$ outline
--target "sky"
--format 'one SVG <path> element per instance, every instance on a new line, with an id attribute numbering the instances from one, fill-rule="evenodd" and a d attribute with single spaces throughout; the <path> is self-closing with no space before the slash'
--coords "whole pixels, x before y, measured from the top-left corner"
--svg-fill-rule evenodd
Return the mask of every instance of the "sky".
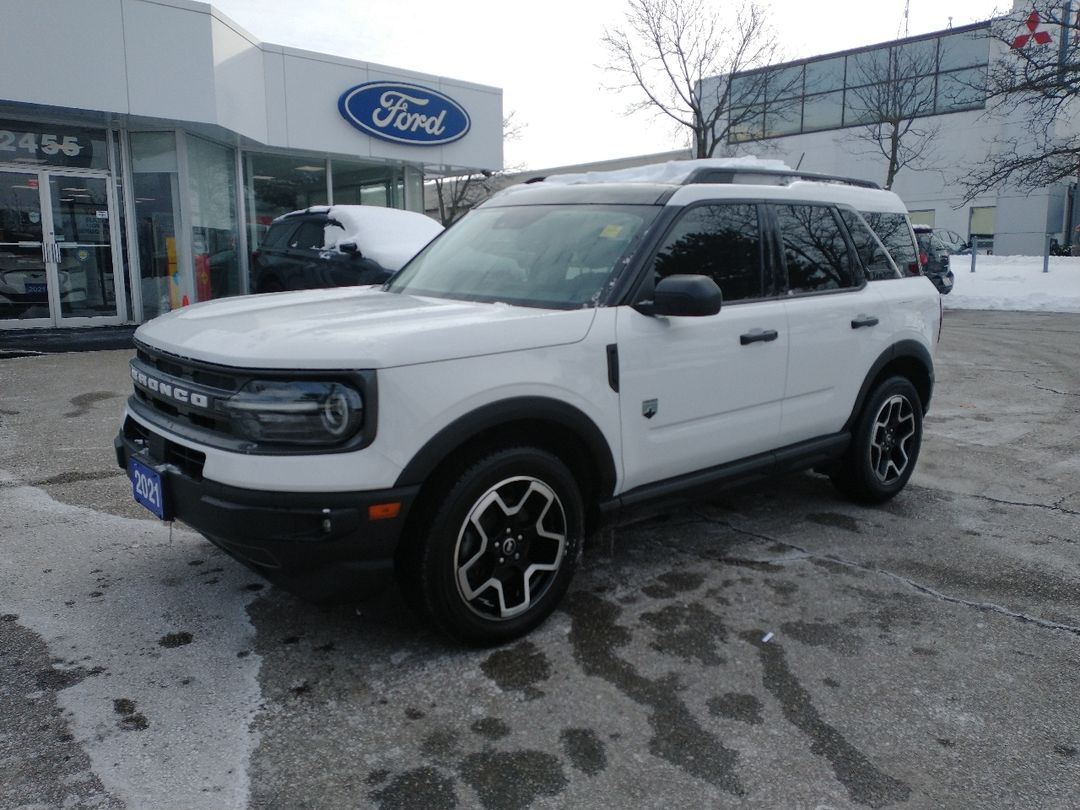
<path id="1" fill-rule="evenodd" d="M 504 144 L 506 167 L 539 169 L 681 149 L 687 143 L 682 132 L 668 121 L 649 114 L 625 115 L 626 108 L 640 96 L 610 89 L 620 81 L 603 67 L 610 60 L 601 42 L 605 30 L 623 24 L 628 0 L 545 0 L 535 4 L 473 0 L 209 0 L 243 29 L 264 41 L 502 88 L 504 115 L 513 111 L 521 136 Z M 802 0 L 775 0 L 765 3 L 784 59 L 796 59 L 887 41 L 903 35 L 904 0 L 831 0 L 825 3 Z M 913 35 L 984 20 L 1012 4 L 990 0 L 909 0 L 908 34 Z"/>

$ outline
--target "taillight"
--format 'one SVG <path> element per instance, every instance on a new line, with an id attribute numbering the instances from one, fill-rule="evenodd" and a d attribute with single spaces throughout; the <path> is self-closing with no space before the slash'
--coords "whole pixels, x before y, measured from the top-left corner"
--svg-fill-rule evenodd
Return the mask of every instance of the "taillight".
<path id="1" fill-rule="evenodd" d="M 919 257 L 919 262 L 922 267 L 927 267 L 929 260 L 928 254 L 924 252 L 920 252 Z"/>

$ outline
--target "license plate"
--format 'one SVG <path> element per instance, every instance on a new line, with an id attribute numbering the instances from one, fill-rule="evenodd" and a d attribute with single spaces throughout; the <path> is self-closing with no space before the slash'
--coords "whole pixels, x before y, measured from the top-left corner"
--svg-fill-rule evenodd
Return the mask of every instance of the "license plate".
<path id="1" fill-rule="evenodd" d="M 129 477 L 132 483 L 134 499 L 153 513 L 160 519 L 165 520 L 166 516 L 165 501 L 161 474 L 155 470 L 132 457 L 128 461 L 128 469 Z"/>
<path id="2" fill-rule="evenodd" d="M 25 283 L 25 292 L 29 295 L 43 295 L 47 294 L 47 283 Z"/>

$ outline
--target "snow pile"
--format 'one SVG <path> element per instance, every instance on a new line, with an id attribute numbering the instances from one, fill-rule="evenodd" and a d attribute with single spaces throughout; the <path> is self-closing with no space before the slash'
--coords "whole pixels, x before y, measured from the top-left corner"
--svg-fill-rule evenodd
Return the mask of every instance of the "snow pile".
<path id="1" fill-rule="evenodd" d="M 363 256 L 377 262 L 385 268 L 396 271 L 415 255 L 443 230 L 443 226 L 425 215 L 409 211 L 375 206 L 347 205 L 335 205 L 328 209 L 329 222 L 339 224 L 328 224 L 324 230 L 324 245 L 326 250 L 337 250 L 342 243 L 354 242 Z"/>
<path id="2" fill-rule="evenodd" d="M 571 185 L 589 183 L 640 183 L 681 184 L 692 171 L 705 168 L 722 169 L 761 169 L 791 171 L 790 167 L 781 160 L 759 158 L 752 156 L 735 158 L 717 158 L 673 161 L 615 170 L 553 175 L 545 177 L 544 184 L 559 185 Z"/>
<path id="3" fill-rule="evenodd" d="M 1049 272 L 1043 274 L 1043 258 L 1039 257 L 978 255 L 976 259 L 976 272 L 971 274 L 971 257 L 967 255 L 950 256 L 950 265 L 955 277 L 954 289 L 942 298 L 946 309 L 968 309 L 1059 312 L 1080 313 L 1080 257 L 1050 257 Z"/>

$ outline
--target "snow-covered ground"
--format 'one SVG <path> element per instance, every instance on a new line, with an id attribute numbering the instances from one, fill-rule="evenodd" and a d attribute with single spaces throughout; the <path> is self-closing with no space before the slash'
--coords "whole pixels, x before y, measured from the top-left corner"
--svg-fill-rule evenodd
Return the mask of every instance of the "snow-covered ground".
<path id="1" fill-rule="evenodd" d="M 1080 257 L 1050 257 L 1049 272 L 1043 273 L 1043 257 L 977 255 L 975 272 L 971 273 L 971 256 L 954 255 L 949 262 L 955 277 L 954 289 L 943 298 L 945 309 L 971 309 L 1060 312 L 1080 313 Z"/>

